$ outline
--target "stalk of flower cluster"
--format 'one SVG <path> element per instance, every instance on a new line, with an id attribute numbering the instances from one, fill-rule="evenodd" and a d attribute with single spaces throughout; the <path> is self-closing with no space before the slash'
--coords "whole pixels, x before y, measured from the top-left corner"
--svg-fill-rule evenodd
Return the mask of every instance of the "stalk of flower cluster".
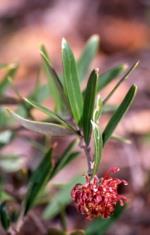
<path id="1" fill-rule="evenodd" d="M 81 138 L 80 145 L 80 147 L 84 150 L 87 162 L 88 170 L 87 172 L 89 177 L 93 176 L 92 175 L 92 170 L 93 172 L 92 165 L 92 159 L 90 151 L 91 152 L 90 146 L 85 143 L 83 139 L 84 138 Z"/>

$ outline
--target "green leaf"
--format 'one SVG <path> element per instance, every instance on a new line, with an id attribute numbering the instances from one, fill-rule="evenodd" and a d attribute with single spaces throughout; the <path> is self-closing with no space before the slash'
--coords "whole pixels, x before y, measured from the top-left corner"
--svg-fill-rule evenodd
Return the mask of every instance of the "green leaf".
<path id="1" fill-rule="evenodd" d="M 24 118 L 15 113 L 15 112 L 8 110 L 17 121 L 23 126 L 28 129 L 45 135 L 52 136 L 61 136 L 70 135 L 74 133 L 73 130 L 70 129 L 61 125 L 60 125 L 53 123 L 42 122 L 36 121 L 32 121 Z"/>
<path id="2" fill-rule="evenodd" d="M 71 202 L 71 196 L 70 194 L 71 190 L 76 183 L 83 183 L 85 182 L 84 178 L 80 176 L 79 178 L 79 176 L 72 179 L 71 182 L 67 183 L 53 198 L 46 208 L 44 212 L 43 217 L 46 219 L 50 219 L 57 215 L 62 209 L 63 208 Z"/>
<path id="3" fill-rule="evenodd" d="M 54 168 L 53 169 L 52 173 L 50 177 L 51 179 L 54 176 L 62 169 L 71 161 L 76 158 L 79 154 L 79 152 L 72 152 L 72 150 L 76 143 L 76 141 L 72 141 L 68 146 L 63 153 L 59 158 L 59 159 L 56 164 Z"/>
<path id="4" fill-rule="evenodd" d="M 83 106 L 83 98 L 80 89 L 78 73 L 76 63 L 74 56 L 70 47 L 65 39 L 63 39 L 62 42 L 62 56 L 64 72 L 64 86 L 66 95 L 69 101 L 71 111 L 76 122 L 79 123 L 82 116 Z"/>
<path id="5" fill-rule="evenodd" d="M 56 121 L 63 125 L 64 126 L 69 128 L 73 130 L 71 131 L 74 131 L 75 133 L 76 129 L 75 131 L 74 128 L 67 122 L 58 115 L 52 111 L 45 107 L 41 105 L 40 104 L 33 101 L 29 99 L 25 98 L 24 97 L 24 101 L 31 105 L 33 107 L 41 111 L 46 114 L 51 118 L 52 118 Z"/>
<path id="6" fill-rule="evenodd" d="M 113 135 L 112 137 L 111 135 L 111 140 L 115 140 L 114 141 L 126 144 L 130 144 L 133 142 L 129 139 L 128 139 L 125 137 L 117 135 Z"/>
<path id="7" fill-rule="evenodd" d="M 126 64 L 121 64 L 117 66 L 112 68 L 104 73 L 99 75 L 99 77 L 97 87 L 97 92 L 101 91 L 104 88 L 113 80 L 117 78 L 120 74 L 126 70 L 127 66 Z"/>
<path id="8" fill-rule="evenodd" d="M 103 139 L 103 144 L 104 144 L 108 141 L 112 134 L 115 129 L 124 115 L 127 111 L 132 103 L 135 97 L 137 91 L 137 87 L 134 85 L 132 85 L 126 95 L 122 102 L 112 116 L 110 120 L 104 130 L 102 135 Z"/>
<path id="9" fill-rule="evenodd" d="M 101 98 L 100 95 L 98 95 L 96 101 L 95 108 L 93 114 L 93 121 L 96 123 L 100 122 L 99 121 L 100 116 L 102 115 L 103 109 L 103 103 Z"/>
<path id="10" fill-rule="evenodd" d="M 102 113 L 102 101 L 100 96 L 98 96 L 96 104 L 93 115 L 93 118 L 91 122 L 92 123 L 92 127 L 94 140 L 94 157 L 93 161 L 94 159 L 93 172 L 93 176 L 97 173 L 99 166 L 102 155 L 103 142 L 102 141 L 102 135 L 99 125 L 99 119 Z"/>
<path id="11" fill-rule="evenodd" d="M 90 65 L 96 54 L 99 46 L 99 36 L 97 35 L 93 35 L 87 42 L 78 61 L 78 66 L 80 81 L 84 80 L 85 79 L 87 74 L 89 70 Z"/>
<path id="12" fill-rule="evenodd" d="M 104 104 L 107 102 L 117 89 L 124 81 L 125 80 L 127 80 L 131 72 L 132 73 L 134 71 L 139 64 L 139 62 L 137 62 L 133 64 L 129 69 L 117 83 L 111 91 L 103 101 Z"/>
<path id="13" fill-rule="evenodd" d="M 93 70 L 89 78 L 85 92 L 84 106 L 83 111 L 83 118 L 82 120 L 83 124 L 83 128 L 84 138 L 87 145 L 89 144 L 91 136 L 91 127 L 92 129 L 91 122 L 93 114 L 94 107 L 95 101 L 96 91 L 97 79 L 97 75 L 98 77 L 97 71 Z"/>
<path id="14" fill-rule="evenodd" d="M 45 155 L 41 162 L 37 168 L 34 172 L 30 180 L 28 188 L 27 194 L 23 203 L 24 213 L 25 214 L 31 209 L 34 204 L 39 193 L 41 191 L 48 181 L 50 175 L 52 170 L 51 155 L 52 157 L 52 149 L 50 149 Z"/>
<path id="15" fill-rule="evenodd" d="M 49 92 L 48 87 L 47 85 L 41 85 L 38 83 L 35 88 L 32 92 L 28 97 L 33 100 L 40 103 L 44 101 L 46 98 L 47 100 L 49 96 Z M 32 107 L 28 105 L 26 105 L 26 104 L 22 102 L 17 108 L 17 113 L 21 115 L 21 116 L 26 118 L 26 117 L 30 116 L 31 111 Z"/>
<path id="16" fill-rule="evenodd" d="M 8 213 L 6 209 L 6 207 L 4 203 L 0 204 L 0 220 L 3 228 L 6 230 L 9 228 L 10 223 L 10 219 Z"/>
<path id="17" fill-rule="evenodd" d="M 45 47 L 43 46 L 41 46 L 40 51 L 43 61 L 46 71 L 48 79 L 48 87 L 49 85 L 50 94 L 54 99 L 56 106 L 56 108 L 59 112 L 62 108 L 62 99 L 65 103 L 66 101 L 66 99 L 64 94 L 63 87 L 59 78 L 56 72 L 53 68 L 51 64 L 49 59 L 48 54 Z"/>
<path id="18" fill-rule="evenodd" d="M 2 81 L 0 83 L 0 94 L 3 94 L 8 85 L 10 84 L 9 79 L 9 78 L 13 79 L 16 74 L 18 67 L 19 66 L 15 64 L 12 64 L 8 65 L 6 74 L 5 75 L 2 79 Z"/>
<path id="19" fill-rule="evenodd" d="M 97 173 L 99 166 L 100 161 L 102 156 L 102 149 L 103 145 L 102 134 L 101 134 L 99 126 L 94 122 L 92 120 L 92 125 L 94 140 L 94 150 L 95 148 L 94 157 L 94 163 L 93 172 L 93 176 Z"/>
<path id="20" fill-rule="evenodd" d="M 116 222 L 115 221 L 119 218 L 122 213 L 124 209 L 125 208 L 118 205 L 116 208 L 116 209 L 113 215 L 109 218 L 108 219 L 104 219 L 100 217 L 91 222 L 89 226 L 87 227 L 86 231 L 86 235 L 102 235 L 106 234 L 106 233 L 112 224 Z"/>

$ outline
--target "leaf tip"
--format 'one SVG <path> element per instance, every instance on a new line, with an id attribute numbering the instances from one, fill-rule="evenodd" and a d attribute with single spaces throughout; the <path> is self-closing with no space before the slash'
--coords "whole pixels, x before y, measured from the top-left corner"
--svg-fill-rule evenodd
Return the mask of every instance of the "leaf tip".
<path id="1" fill-rule="evenodd" d="M 62 44 L 61 42 L 62 48 L 63 49 L 65 49 L 67 42 L 68 41 L 64 38 L 62 38 Z"/>
<path id="2" fill-rule="evenodd" d="M 10 115 L 12 112 L 9 108 L 5 108 L 5 109 Z"/>
<path id="3" fill-rule="evenodd" d="M 12 63 L 8 65 L 8 69 L 10 70 L 13 69 L 17 69 L 18 65 L 18 63 Z"/>
<path id="4" fill-rule="evenodd" d="M 138 86 L 134 84 L 133 84 L 132 86 L 132 90 L 133 88 L 136 95 L 138 88 Z"/>
<path id="5" fill-rule="evenodd" d="M 40 42 L 39 47 L 39 48 L 41 54 L 44 48 L 44 44 L 41 44 Z"/>
<path id="6" fill-rule="evenodd" d="M 95 72 L 98 77 L 99 74 L 99 70 L 100 72 L 99 68 L 95 68 Z"/>
<path id="7" fill-rule="evenodd" d="M 140 60 L 138 60 L 135 64 L 135 69 L 138 65 L 139 67 L 140 61 Z"/>
<path id="8" fill-rule="evenodd" d="M 128 70 L 129 65 L 126 63 L 125 63 L 121 65 L 122 70 L 125 71 L 127 68 Z"/>
<path id="9" fill-rule="evenodd" d="M 91 40 L 97 42 L 97 44 L 100 40 L 100 38 L 98 34 L 94 34 L 91 38 Z"/>
<path id="10" fill-rule="evenodd" d="M 28 99 L 26 97 L 22 97 L 23 100 L 27 102 L 28 102 Z"/>

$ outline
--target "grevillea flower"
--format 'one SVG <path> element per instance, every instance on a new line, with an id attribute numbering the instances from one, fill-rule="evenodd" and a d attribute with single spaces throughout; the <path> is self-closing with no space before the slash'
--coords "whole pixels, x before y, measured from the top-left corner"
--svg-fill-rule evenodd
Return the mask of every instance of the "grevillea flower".
<path id="1" fill-rule="evenodd" d="M 76 207 L 81 214 L 85 216 L 86 219 L 91 220 L 97 217 L 101 216 L 105 218 L 108 218 L 114 211 L 117 203 L 118 203 L 122 206 L 126 203 L 127 199 L 124 195 L 119 195 L 117 189 L 119 184 L 122 184 L 127 185 L 128 183 L 124 180 L 122 180 L 118 178 L 114 178 L 109 174 L 111 173 L 115 173 L 119 171 L 120 169 L 114 167 L 107 171 L 102 178 L 99 179 L 97 176 L 94 176 L 92 180 L 90 180 L 90 177 L 86 176 L 86 183 L 84 184 L 76 184 L 72 190 L 71 193 L 72 198 L 76 206 Z"/>

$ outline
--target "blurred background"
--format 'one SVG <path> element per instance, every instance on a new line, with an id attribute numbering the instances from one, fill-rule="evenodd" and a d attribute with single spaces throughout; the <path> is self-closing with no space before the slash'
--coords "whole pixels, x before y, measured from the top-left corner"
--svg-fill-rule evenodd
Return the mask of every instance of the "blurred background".
<path id="1" fill-rule="evenodd" d="M 110 166 L 119 166 L 122 170 L 121 176 L 129 181 L 129 186 L 126 193 L 129 194 L 129 204 L 128 208 L 120 219 L 111 228 L 107 233 L 109 235 L 150 235 L 150 0 L 87 0 L 4 0 L 0 0 L 0 63 L 19 63 L 19 69 L 16 76 L 15 83 L 21 94 L 25 96 L 34 89 L 36 76 L 41 66 L 41 61 L 39 53 L 39 48 L 40 44 L 44 44 L 48 50 L 52 61 L 57 71 L 61 71 L 62 67 L 61 62 L 61 54 L 60 45 L 62 37 L 65 37 L 69 42 L 76 56 L 78 57 L 82 48 L 89 37 L 93 34 L 98 34 L 100 37 L 100 45 L 99 52 L 94 62 L 93 67 L 100 67 L 100 74 L 116 65 L 122 63 L 126 63 L 130 65 L 138 60 L 140 61 L 139 67 L 134 71 L 129 80 L 124 83 L 120 87 L 110 100 L 111 104 L 119 104 L 131 84 L 136 83 L 139 89 L 135 102 L 129 112 L 118 127 L 118 133 L 128 137 L 132 140 L 132 144 L 120 144 L 113 142 L 107 145 L 105 149 L 102 165 L 102 170 L 106 169 Z M 24 138 L 19 137 L 8 146 L 1 151 L 6 152 L 12 152 L 21 154 L 27 156 L 24 163 L 26 165 L 30 164 L 28 160 L 34 151 L 29 144 Z M 85 172 L 85 162 L 82 158 L 82 163 L 77 160 L 64 171 L 56 178 L 56 182 L 65 181 L 77 173 L 76 171 L 77 167 L 80 175 Z M 104 97 L 110 91 L 114 84 L 113 82 L 103 92 Z M 14 95 L 13 91 L 9 88 L 6 92 L 7 95 Z M 35 113 L 36 119 L 41 119 L 40 113 Z M 1 78 L 4 71 L 0 71 Z M 77 220 L 78 216 L 76 213 L 75 217 Z M 44 76 L 42 81 L 44 84 Z"/>

